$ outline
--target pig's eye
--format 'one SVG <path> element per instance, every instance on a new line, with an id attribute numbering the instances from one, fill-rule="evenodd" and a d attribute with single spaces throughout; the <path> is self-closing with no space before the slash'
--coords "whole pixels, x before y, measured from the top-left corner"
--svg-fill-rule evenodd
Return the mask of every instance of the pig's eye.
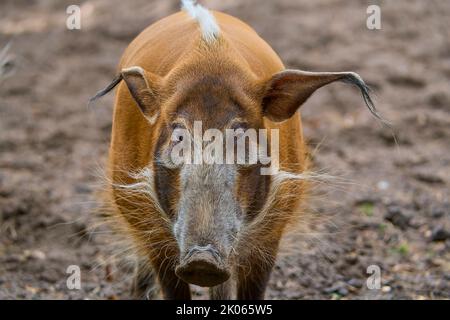
<path id="1" fill-rule="evenodd" d="M 184 137 L 185 136 L 187 132 L 185 128 L 182 124 L 178 123 L 173 123 L 171 126 L 173 131 L 172 132 L 172 141 L 176 143 L 179 142 L 183 141 Z"/>
<path id="2" fill-rule="evenodd" d="M 230 128 L 234 130 L 241 130 L 246 131 L 249 127 L 248 123 L 241 121 L 236 121 L 231 124 Z"/>
<path id="3" fill-rule="evenodd" d="M 173 130 L 177 129 L 181 129 L 185 127 L 184 126 L 182 123 L 178 122 L 172 122 L 174 123 L 170 123 L 172 124 L 170 125 Z"/>
<path id="4" fill-rule="evenodd" d="M 175 129 L 173 132 L 172 137 L 172 141 L 175 142 L 179 142 L 183 141 L 184 138 L 183 129 Z"/>

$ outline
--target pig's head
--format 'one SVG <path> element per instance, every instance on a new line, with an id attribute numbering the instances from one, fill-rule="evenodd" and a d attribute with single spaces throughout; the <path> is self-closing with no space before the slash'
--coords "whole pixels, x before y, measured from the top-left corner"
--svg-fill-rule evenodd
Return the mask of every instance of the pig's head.
<path id="1" fill-rule="evenodd" d="M 232 262 L 241 233 L 256 216 L 264 205 L 270 188 L 271 176 L 261 174 L 261 164 L 244 165 L 235 163 L 198 163 L 173 160 L 173 149 L 182 144 L 194 144 L 195 121 L 201 121 L 201 136 L 208 128 L 223 132 L 227 129 L 264 129 L 264 117 L 276 123 L 284 121 L 291 117 L 316 89 L 335 81 L 342 81 L 358 86 L 370 110 L 377 115 L 369 96 L 365 84 L 357 74 L 349 72 L 341 73 L 317 73 L 289 70 L 279 72 L 265 79 L 258 78 L 244 66 L 224 60 L 184 65 L 164 77 L 160 77 L 139 67 L 133 67 L 122 70 L 121 75 L 107 88 L 96 96 L 101 96 L 114 87 L 120 80 L 124 80 L 143 116 L 154 126 L 152 130 L 158 136 L 151 155 L 154 175 L 154 186 L 160 206 L 171 220 L 171 228 L 179 248 L 179 261 L 174 272 L 187 283 L 211 287 L 226 281 L 230 277 Z M 180 129 L 190 134 L 178 134 Z"/>

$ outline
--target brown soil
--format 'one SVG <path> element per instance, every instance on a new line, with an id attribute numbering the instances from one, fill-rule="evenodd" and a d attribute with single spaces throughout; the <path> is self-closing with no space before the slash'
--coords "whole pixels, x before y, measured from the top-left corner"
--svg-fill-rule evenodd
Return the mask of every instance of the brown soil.
<path id="1" fill-rule="evenodd" d="M 266 297 L 280 299 L 377 299 L 419 299 L 450 298 L 450 201 L 449 197 L 450 171 L 450 47 L 449 38 L 450 4 L 446 1 L 382 1 L 382 30 L 367 30 L 366 25 L 366 7 L 375 1 L 329 1 L 266 0 L 226 1 L 210 0 L 207 6 L 235 15 L 253 26 L 279 53 L 287 67 L 320 71 L 351 70 L 360 73 L 375 90 L 379 111 L 396 126 L 397 144 L 393 140 L 391 131 L 372 118 L 365 108 L 357 91 L 342 84 L 334 84 L 316 93 L 302 108 L 306 136 L 314 150 L 315 169 L 340 177 L 318 186 L 313 202 L 315 222 L 308 231 L 295 237 L 281 256 L 273 273 Z M 15 74 L 0 82 L 0 299 L 22 298 L 79 299 L 127 298 L 130 278 L 108 255 L 102 236 L 88 231 L 95 202 L 94 192 L 99 182 L 98 174 L 105 163 L 111 127 L 112 94 L 92 108 L 85 107 L 87 99 L 112 79 L 119 58 L 129 42 L 146 26 L 176 10 L 179 1 L 158 0 L 102 0 L 82 1 L 82 30 L 70 31 L 65 28 L 66 8 L 73 0 L 2 0 L 0 6 L 0 47 L 12 40 L 11 52 L 16 65 Z M 80 265 L 82 272 L 82 290 L 68 290 L 66 286 L 66 267 L 73 264 Z M 368 265 L 377 265 L 381 267 L 382 290 L 369 290 L 366 285 Z"/>

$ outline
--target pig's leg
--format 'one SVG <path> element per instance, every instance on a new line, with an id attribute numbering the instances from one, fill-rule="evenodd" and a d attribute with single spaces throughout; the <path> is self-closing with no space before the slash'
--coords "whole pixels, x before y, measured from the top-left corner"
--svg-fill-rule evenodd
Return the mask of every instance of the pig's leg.
<path id="1" fill-rule="evenodd" d="M 268 281 L 269 281 L 270 275 L 275 262 L 278 245 L 278 241 L 273 241 L 276 243 L 266 244 L 265 243 L 264 256 L 257 255 L 247 256 L 245 261 L 241 261 L 237 270 L 237 300 L 263 300 Z"/>
<path id="2" fill-rule="evenodd" d="M 136 264 L 135 269 L 135 273 L 132 285 L 131 294 L 134 299 L 145 300 L 145 299 L 149 300 L 157 298 L 158 290 L 156 281 L 156 277 L 148 261 L 143 260 L 145 259 L 138 258 Z"/>
<path id="3" fill-rule="evenodd" d="M 210 288 L 209 293 L 210 291 L 210 299 L 213 300 L 231 300 L 231 294 L 232 284 L 231 280 L 227 280 L 227 281 L 217 286 Z"/>
<path id="4" fill-rule="evenodd" d="M 154 259 L 153 262 L 154 270 L 157 271 L 157 276 L 161 291 L 164 299 L 169 300 L 191 300 L 191 294 L 189 285 L 176 276 L 174 266 L 167 259 L 163 258 L 164 259 Z"/>

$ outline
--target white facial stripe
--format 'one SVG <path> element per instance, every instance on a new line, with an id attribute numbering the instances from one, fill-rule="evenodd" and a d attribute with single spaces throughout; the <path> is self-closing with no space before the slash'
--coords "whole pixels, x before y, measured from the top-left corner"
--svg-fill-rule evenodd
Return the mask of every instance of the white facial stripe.
<path id="1" fill-rule="evenodd" d="M 155 124 L 157 119 L 159 115 L 159 112 L 157 112 L 152 116 L 150 117 L 146 116 L 146 118 L 151 125 L 154 125 Z"/>

